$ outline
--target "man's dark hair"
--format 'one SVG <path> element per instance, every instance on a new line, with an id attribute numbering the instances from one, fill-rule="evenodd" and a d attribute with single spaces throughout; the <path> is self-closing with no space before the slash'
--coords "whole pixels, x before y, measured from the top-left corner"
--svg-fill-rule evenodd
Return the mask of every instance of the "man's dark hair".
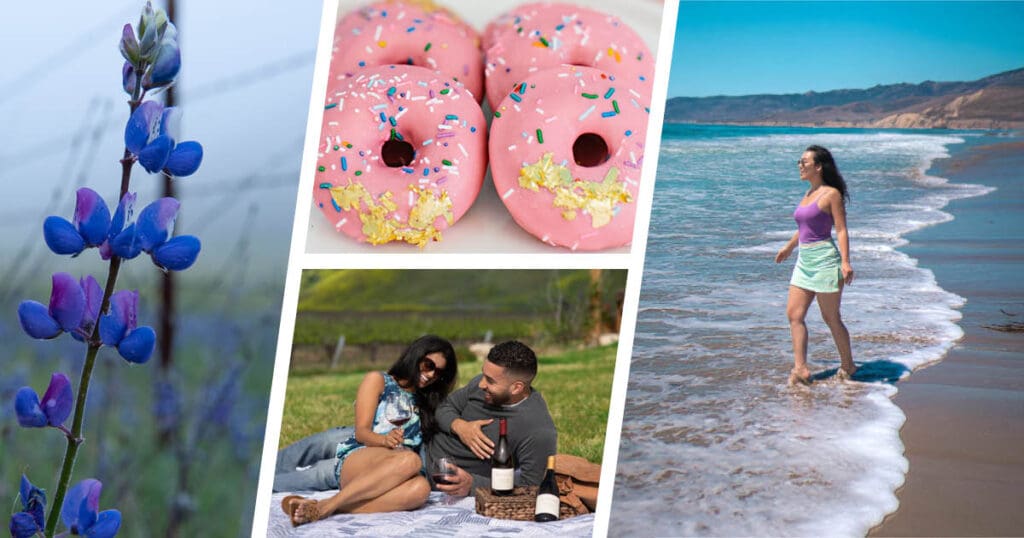
<path id="1" fill-rule="evenodd" d="M 487 360 L 506 369 L 510 374 L 523 380 L 528 386 L 537 373 L 537 358 L 532 349 L 519 341 L 509 341 L 495 345 L 488 353 Z"/>

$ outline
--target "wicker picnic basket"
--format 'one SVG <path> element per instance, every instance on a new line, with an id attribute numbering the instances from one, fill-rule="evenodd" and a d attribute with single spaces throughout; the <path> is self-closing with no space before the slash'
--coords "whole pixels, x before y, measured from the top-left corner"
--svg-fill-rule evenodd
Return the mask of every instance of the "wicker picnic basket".
<path id="1" fill-rule="evenodd" d="M 492 493 L 489 488 L 477 488 L 475 493 L 476 503 L 476 512 L 482 515 L 495 518 L 528 521 L 533 521 L 535 514 L 535 505 L 538 486 L 523 486 L 514 488 L 512 496 L 497 496 Z M 556 476 L 560 496 L 559 519 L 564 519 L 588 513 L 588 509 L 572 492 L 572 479 L 565 476 Z"/>

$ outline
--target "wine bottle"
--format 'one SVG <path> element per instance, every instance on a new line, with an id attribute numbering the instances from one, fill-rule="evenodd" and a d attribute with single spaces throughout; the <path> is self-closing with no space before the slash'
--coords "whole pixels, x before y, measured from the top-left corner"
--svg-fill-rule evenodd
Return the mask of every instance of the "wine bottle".
<path id="1" fill-rule="evenodd" d="M 512 495 L 514 487 L 514 467 L 512 455 L 507 439 L 507 423 L 505 417 L 499 420 L 499 439 L 491 458 L 492 467 L 491 474 L 491 487 L 493 495 L 502 496 Z"/>
<path id="2" fill-rule="evenodd" d="M 556 481 L 554 468 L 555 464 L 555 456 L 548 456 L 547 469 L 544 477 L 539 487 L 536 501 L 535 516 L 535 522 L 545 522 L 557 520 L 559 517 L 559 507 L 560 503 Z"/>

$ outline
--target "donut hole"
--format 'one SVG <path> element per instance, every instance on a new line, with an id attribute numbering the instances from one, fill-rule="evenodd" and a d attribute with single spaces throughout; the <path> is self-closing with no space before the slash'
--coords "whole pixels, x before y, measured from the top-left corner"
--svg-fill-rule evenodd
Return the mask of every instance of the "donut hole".
<path id="1" fill-rule="evenodd" d="M 594 167 L 603 164 L 610 156 L 608 145 L 600 135 L 589 132 L 578 136 L 573 145 L 573 155 L 575 163 L 580 166 L 587 167 Z"/>
<path id="2" fill-rule="evenodd" d="M 412 144 L 404 140 L 391 139 L 383 143 L 381 150 L 381 156 L 386 166 L 393 168 L 403 167 L 407 167 L 413 162 L 415 151 Z"/>

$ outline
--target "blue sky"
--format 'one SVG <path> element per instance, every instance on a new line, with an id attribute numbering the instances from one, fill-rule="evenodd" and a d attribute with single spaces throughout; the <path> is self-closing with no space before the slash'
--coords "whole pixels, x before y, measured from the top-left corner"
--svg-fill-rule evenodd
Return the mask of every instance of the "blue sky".
<path id="1" fill-rule="evenodd" d="M 762 93 L 797 93 L 845 88 L 865 88 L 880 84 L 906 82 L 972 80 L 1003 71 L 1024 67 L 1024 2 L 684 2 L 680 4 L 668 96 L 744 95 Z"/>

